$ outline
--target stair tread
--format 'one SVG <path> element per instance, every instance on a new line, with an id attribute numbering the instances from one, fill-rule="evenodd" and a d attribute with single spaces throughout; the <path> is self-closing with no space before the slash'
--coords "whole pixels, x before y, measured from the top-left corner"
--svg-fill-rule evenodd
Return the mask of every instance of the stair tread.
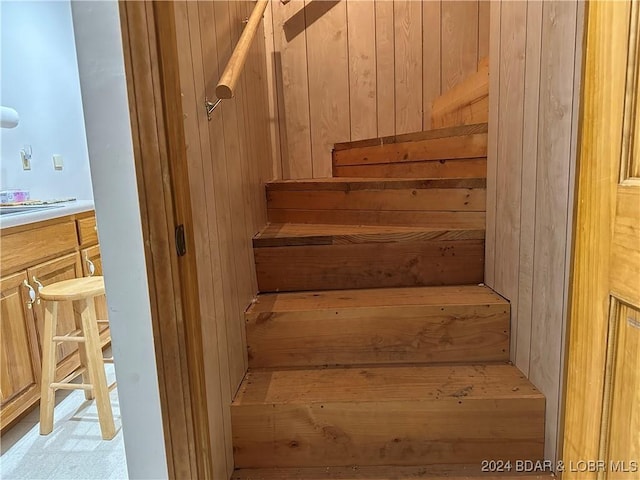
<path id="1" fill-rule="evenodd" d="M 455 240 L 484 239 L 485 233 L 483 229 L 458 228 L 444 228 L 401 226 L 369 225 L 306 224 L 286 223 L 270 223 L 253 238 L 253 247 L 295 245 L 317 245 L 363 243 L 384 243 L 402 241 Z"/>
<path id="2" fill-rule="evenodd" d="M 474 124 L 440 128 L 422 131 L 383 137 L 376 137 L 362 140 L 338 143 L 334 144 L 334 151 L 337 151 L 376 146 L 393 144 L 397 143 L 412 142 L 435 139 L 439 138 L 461 136 L 480 133 L 488 133 L 488 123 Z"/>
<path id="3" fill-rule="evenodd" d="M 481 472 L 480 465 L 453 465 L 447 466 L 431 465 L 423 466 L 362 466 L 328 467 L 286 468 L 272 468 L 242 469 L 236 470 L 232 476 L 232 480 L 390 480 L 408 480 L 412 479 L 431 480 L 514 480 L 520 479 L 531 480 L 550 480 L 556 478 L 551 472 L 493 473 Z"/>
<path id="4" fill-rule="evenodd" d="M 249 370 L 232 405 L 236 407 L 255 405 L 282 404 L 286 405 L 334 402 L 380 403 L 391 402 L 457 401 L 515 399 L 544 399 L 543 395 L 536 389 L 516 367 L 506 364 L 486 365 L 421 366 L 387 366 L 344 368 L 324 368 L 293 370 Z"/>
<path id="5" fill-rule="evenodd" d="M 271 293 L 260 294 L 247 311 L 248 315 L 266 312 L 278 312 L 320 310 L 340 308 L 366 308 L 391 306 L 395 307 L 404 306 L 429 305 L 447 306 L 452 305 L 487 305 L 498 304 L 508 306 L 509 303 L 486 286 L 468 285 L 460 286 L 439 286 L 338 290 L 299 292 Z"/>
<path id="6" fill-rule="evenodd" d="M 329 178 L 300 179 L 278 180 L 266 183 L 267 192 L 276 190 L 289 191 L 322 190 L 375 190 L 408 189 L 447 188 L 486 188 L 486 178 L 434 178 L 428 179 L 404 178 L 369 178 L 347 177 L 333 177 Z"/>

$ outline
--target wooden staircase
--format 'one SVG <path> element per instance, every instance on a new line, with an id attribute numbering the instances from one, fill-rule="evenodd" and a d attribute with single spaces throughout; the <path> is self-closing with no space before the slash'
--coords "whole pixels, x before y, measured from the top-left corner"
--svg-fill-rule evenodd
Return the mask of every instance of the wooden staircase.
<path id="1" fill-rule="evenodd" d="M 482 284 L 484 267 L 486 125 L 471 125 L 399 137 L 341 145 L 334 155 L 334 175 L 354 173 L 340 168 L 357 166 L 363 177 L 278 181 L 266 185 L 269 224 L 253 240 L 259 295 L 245 313 L 250 368 L 231 406 L 236 479 L 291 479 L 494 478 L 494 473 L 481 472 L 482 460 L 543 460 L 545 398 L 509 360 L 509 303 Z M 416 178 L 392 178 L 400 166 L 413 164 L 413 172 L 439 172 Z M 470 162 L 477 175 L 457 175 L 462 167 L 455 161 Z M 386 178 L 365 178 L 369 167 L 378 175 L 382 164 Z M 497 478 L 520 477 L 515 473 Z M 546 473 L 531 478 L 550 478 Z"/>

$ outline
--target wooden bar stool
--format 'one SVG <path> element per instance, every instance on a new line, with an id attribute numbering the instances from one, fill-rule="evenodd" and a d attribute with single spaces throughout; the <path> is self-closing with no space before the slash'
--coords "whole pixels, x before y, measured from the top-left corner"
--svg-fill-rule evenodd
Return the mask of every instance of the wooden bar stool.
<path id="1" fill-rule="evenodd" d="M 62 281 L 41 288 L 39 292 L 40 297 L 45 303 L 44 333 L 42 343 L 43 352 L 41 390 L 40 421 L 40 435 L 48 435 L 53 429 L 53 420 L 55 401 L 55 391 L 59 389 L 84 389 L 85 398 L 89 400 L 95 397 L 102 437 L 105 441 L 112 439 L 116 434 L 104 365 L 95 310 L 94 298 L 105 293 L 103 276 L 93 276 Z M 55 382 L 56 362 L 56 345 L 60 342 L 77 342 L 81 367 L 59 382 Z M 58 301 L 72 301 L 76 330 L 64 336 L 56 336 Z M 82 383 L 76 385 L 70 381 L 82 374 Z"/>

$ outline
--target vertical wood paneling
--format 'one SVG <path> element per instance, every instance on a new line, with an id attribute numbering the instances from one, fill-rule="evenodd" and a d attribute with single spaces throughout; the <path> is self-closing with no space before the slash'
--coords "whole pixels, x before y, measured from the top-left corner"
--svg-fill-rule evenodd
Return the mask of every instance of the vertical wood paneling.
<path id="1" fill-rule="evenodd" d="M 307 18 L 307 47 L 309 92 L 309 109 L 310 113 L 313 173 L 314 178 L 330 177 L 332 170 L 329 159 L 333 145 L 336 142 L 350 140 L 349 85 L 346 2 L 329 2 L 305 1 L 305 18 Z M 308 20 L 313 19 L 313 24 Z"/>
<path id="2" fill-rule="evenodd" d="M 441 82 L 443 92 L 455 86 L 468 75 L 477 70 L 478 52 L 478 1 L 444 1 L 442 5 L 442 53 Z"/>
<path id="3" fill-rule="evenodd" d="M 536 191 L 538 138 L 538 122 L 541 48 L 542 34 L 542 2 L 530 2 L 527 6 L 526 50 L 524 91 L 529 92 L 524 98 L 523 143 L 521 178 L 522 189 L 521 196 L 521 209 L 523 213 L 520 224 L 520 233 L 518 293 L 518 303 L 515 315 L 517 319 L 517 332 L 514 355 L 515 363 L 525 374 L 529 375 L 533 292 L 533 284 Z"/>
<path id="4" fill-rule="evenodd" d="M 269 109 L 265 45 L 260 41 L 253 44 L 234 99 L 225 101 L 214 113 L 210 122 L 202 106 L 205 97 L 213 98 L 216 84 L 242 29 L 242 21 L 253 6 L 252 2 L 219 1 L 215 2 L 174 2 L 177 48 L 180 53 L 177 68 L 179 72 L 186 153 L 188 161 L 191 202 L 194 206 L 193 237 L 200 291 L 200 310 L 205 362 L 205 376 L 211 437 L 211 458 L 215 478 L 229 478 L 234 468 L 229 407 L 235 392 L 246 371 L 246 348 L 243 313 L 257 291 L 252 253 L 250 248 L 251 236 L 267 222 L 263 182 L 271 177 L 273 169 L 271 134 L 268 121 Z"/>
<path id="5" fill-rule="evenodd" d="M 377 136 L 377 109 L 376 60 L 376 25 L 375 6 L 374 2 L 346 2 L 347 10 L 348 45 L 349 56 L 348 60 L 349 76 L 349 93 L 350 106 L 349 111 L 353 113 L 350 117 L 351 140 L 365 139 Z"/>
<path id="6" fill-rule="evenodd" d="M 309 87 L 308 78 L 304 2 L 300 0 L 294 0 L 286 4 L 279 2 L 272 2 L 274 45 L 274 64 L 277 90 L 279 124 L 282 155 L 282 173 L 284 178 L 309 178 L 313 176 L 311 151 L 311 142 L 309 104 Z"/>
<path id="7" fill-rule="evenodd" d="M 477 69 L 478 57 L 488 54 L 490 1 L 431 0 L 422 2 L 413 0 L 337 0 L 315 1 L 292 0 L 288 3 L 272 2 L 267 18 L 272 17 L 273 39 L 266 37 L 267 51 L 273 49 L 271 66 L 276 92 L 272 94 L 275 100 L 270 106 L 270 116 L 277 119 L 280 137 L 281 167 L 274 170 L 283 178 L 327 177 L 331 170 L 331 148 L 334 143 L 420 131 L 431 126 L 430 112 L 433 99 Z"/>
<path id="8" fill-rule="evenodd" d="M 542 2 L 532 0 L 527 2 L 504 2 L 491 4 L 490 60 L 491 64 L 490 109 L 487 196 L 487 245 L 485 282 L 512 302 L 512 360 L 546 396 L 545 457 L 553 461 L 557 456 L 558 428 L 561 404 L 569 261 L 567 253 L 571 245 L 571 233 L 568 226 L 571 214 L 574 166 L 576 161 L 576 134 L 580 85 L 581 48 L 578 42 L 585 11 L 575 2 L 554 1 Z"/>
<path id="9" fill-rule="evenodd" d="M 546 407 L 547 427 L 545 431 L 545 455 L 549 458 L 555 458 L 558 410 L 560 399 L 560 383 L 563 345 L 562 341 L 566 313 L 564 303 L 569 187 L 572 129 L 575 42 L 577 2 L 548 2 L 543 5 L 542 32 L 542 57 L 541 62 L 537 178 L 536 184 L 535 245 L 532 324 L 530 362 L 537 367 L 530 369 L 530 378 L 549 400 Z"/>
<path id="10" fill-rule="evenodd" d="M 396 134 L 408 133 L 422 130 L 422 3 L 409 0 L 394 0 L 394 9 L 395 63 L 395 126 Z"/>
<path id="11" fill-rule="evenodd" d="M 499 100 L 500 83 L 501 34 L 501 16 L 502 2 L 492 2 L 490 8 L 490 23 L 491 27 L 490 48 L 490 72 L 489 97 L 490 101 L 489 110 L 488 135 L 487 164 L 487 192 L 485 246 L 485 283 L 492 288 L 496 289 L 495 282 L 495 268 L 496 264 L 495 251 L 496 242 L 495 241 L 497 216 L 496 205 L 496 187 L 498 163 L 498 125 L 500 117 Z"/>
<path id="12" fill-rule="evenodd" d="M 190 171 L 204 171 L 205 165 L 203 158 L 209 148 L 209 143 L 206 126 L 202 124 L 202 115 L 198 115 L 196 98 L 204 96 L 204 78 L 202 72 L 203 55 L 201 50 L 199 25 L 188 17 L 198 17 L 197 4 L 188 2 L 175 2 L 174 7 L 175 11 L 176 31 L 179 51 L 191 52 L 191 56 L 183 55 L 179 56 L 179 66 L 185 123 L 185 140 L 187 148 L 192 153 L 187 157 Z M 211 459 L 215 475 L 226 475 L 228 466 L 227 455 L 233 452 L 224 445 L 230 438 L 230 423 L 225 421 L 224 404 L 227 400 L 229 388 L 228 382 L 221 381 L 225 369 L 227 380 L 229 363 L 225 337 L 218 338 L 217 322 L 208 321 L 207 317 L 203 315 L 202 330 L 203 337 L 209 339 L 208 348 L 204 348 L 205 364 L 205 379 L 209 412 L 209 427 L 211 438 Z M 216 217 L 215 203 L 211 197 L 212 191 L 205 186 L 204 175 L 191 175 L 189 179 L 192 200 L 197 205 L 203 206 L 203 212 L 208 222 L 194 222 L 194 230 L 197 262 L 201 267 L 197 273 L 199 286 L 205 290 L 211 290 L 214 294 L 202 296 L 200 306 L 202 312 L 215 312 L 221 299 L 222 291 L 216 288 L 214 280 L 214 265 L 209 244 L 209 224 L 215 225 Z"/>
<path id="13" fill-rule="evenodd" d="M 500 84 L 498 92 L 500 115 L 497 126 L 498 136 L 496 190 L 496 208 L 500 216 L 500 224 L 495 233 L 495 256 L 503 260 L 496 265 L 494 276 L 495 287 L 511 301 L 512 309 L 517 311 L 518 297 L 519 254 L 521 210 L 521 175 L 523 160 L 522 140 L 524 75 L 525 71 L 524 57 L 527 32 L 520 27 L 526 24 L 527 3 L 523 2 L 505 2 L 502 6 L 500 68 Z M 515 342 L 518 324 L 513 324 L 511 332 L 511 351 L 513 356 L 515 350 Z"/>
<path id="14" fill-rule="evenodd" d="M 442 59 L 441 54 L 441 1 L 437 0 L 423 3 L 423 82 L 423 130 L 429 130 L 431 122 L 432 101 L 442 93 L 440 72 Z"/>
<path id="15" fill-rule="evenodd" d="M 374 1 L 376 20 L 376 62 L 377 76 L 376 80 L 377 94 L 377 137 L 395 135 L 395 64 L 394 9 L 393 2 L 381 0 Z M 354 111 L 350 114 L 354 116 L 359 113 Z"/>
<path id="16" fill-rule="evenodd" d="M 478 61 L 489 56 L 490 28 L 490 14 L 491 0 L 479 0 L 478 5 Z"/>
<path id="17" fill-rule="evenodd" d="M 275 58 L 276 52 L 274 40 L 275 34 L 274 30 L 273 7 L 273 2 L 270 2 L 265 11 L 264 23 L 265 53 L 264 59 L 265 63 L 267 84 L 266 87 L 269 100 L 268 111 L 267 109 L 271 139 L 272 151 L 272 155 L 274 162 L 272 170 L 275 178 L 282 178 L 282 156 L 280 142 L 280 126 L 277 120 L 280 118 L 278 97 L 277 96 L 277 84 L 275 62 Z M 255 44 L 260 44 L 260 38 L 258 35 Z"/>

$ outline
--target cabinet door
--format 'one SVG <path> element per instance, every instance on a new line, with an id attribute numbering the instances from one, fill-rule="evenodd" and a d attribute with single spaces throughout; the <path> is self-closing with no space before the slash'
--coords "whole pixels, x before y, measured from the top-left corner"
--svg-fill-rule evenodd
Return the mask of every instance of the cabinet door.
<path id="1" fill-rule="evenodd" d="M 94 267 L 93 275 L 102 276 L 103 274 L 100 250 L 98 245 L 81 250 L 82 263 L 84 276 L 89 276 L 93 273 L 89 270 L 92 263 Z M 108 320 L 108 313 L 106 300 L 106 296 L 103 295 L 95 298 L 96 318 L 99 320 Z M 104 331 L 108 328 L 108 324 L 100 324 L 100 332 Z"/>
<path id="2" fill-rule="evenodd" d="M 82 277 L 82 269 L 79 253 L 73 253 L 28 269 L 29 281 L 33 287 L 37 288 L 36 280 L 45 286 L 61 281 L 75 278 Z M 79 365 L 76 355 L 72 361 L 69 357 L 78 349 L 76 342 L 63 342 L 57 346 L 57 359 L 58 367 L 57 376 L 62 376 L 69 373 Z M 73 307 L 71 302 L 60 302 L 58 309 L 57 335 L 65 335 L 75 330 L 75 323 L 73 313 Z M 44 303 L 34 305 L 34 310 L 40 348 L 42 347 L 42 335 L 44 331 Z M 62 364 L 66 359 L 70 359 L 66 363 Z"/>
<path id="3" fill-rule="evenodd" d="M 1 307 L 0 324 L 0 424 L 4 427 L 38 400 L 40 391 L 40 359 L 32 310 L 27 308 L 28 294 L 24 282 L 28 279 L 25 271 L 0 279 L 0 303 Z"/>

